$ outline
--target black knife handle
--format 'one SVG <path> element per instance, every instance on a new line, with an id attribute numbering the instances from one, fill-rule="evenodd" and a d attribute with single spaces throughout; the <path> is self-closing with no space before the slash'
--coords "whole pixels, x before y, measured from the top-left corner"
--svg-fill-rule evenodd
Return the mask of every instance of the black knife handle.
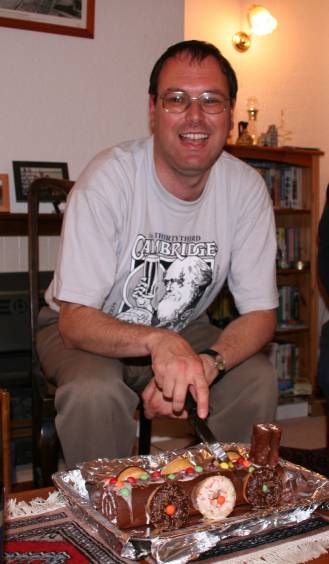
<path id="1" fill-rule="evenodd" d="M 212 444 L 217 442 L 217 439 L 209 428 L 205 420 L 201 419 L 197 416 L 194 420 L 194 426 L 196 434 L 196 435 L 201 442 L 204 442 Z"/>
<path id="2" fill-rule="evenodd" d="M 226 452 L 220 444 L 215 436 L 208 426 L 208 425 L 205 419 L 201 419 L 197 414 L 197 405 L 192 395 L 189 390 L 186 396 L 185 408 L 188 412 L 189 416 L 193 423 L 196 436 L 202 443 L 206 443 L 215 458 L 221 461 L 227 461 L 228 457 Z"/>
<path id="3" fill-rule="evenodd" d="M 194 417 L 197 415 L 197 405 L 190 391 L 188 391 L 186 396 L 185 405 L 186 406 L 184 406 L 188 413 L 189 417 L 193 418 Z"/>
<path id="4" fill-rule="evenodd" d="M 198 417 L 197 412 L 197 405 L 190 391 L 188 391 L 185 404 L 185 408 L 188 412 L 189 416 L 193 421 L 195 431 L 196 435 L 201 442 L 211 442 L 209 443 L 217 442 L 217 439 L 209 428 L 205 420 Z"/>

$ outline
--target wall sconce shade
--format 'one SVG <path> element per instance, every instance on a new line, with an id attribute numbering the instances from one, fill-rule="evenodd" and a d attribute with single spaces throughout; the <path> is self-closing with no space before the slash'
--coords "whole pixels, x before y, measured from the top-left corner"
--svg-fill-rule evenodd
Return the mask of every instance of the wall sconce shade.
<path id="1" fill-rule="evenodd" d="M 248 50 L 251 44 L 251 38 L 252 34 L 263 36 L 268 34 L 275 30 L 277 26 L 277 21 L 265 7 L 258 5 L 253 5 L 248 10 L 247 16 L 250 28 L 249 33 L 242 31 L 237 32 L 233 35 L 232 40 L 235 49 L 240 52 L 244 52 Z"/>
<path id="2" fill-rule="evenodd" d="M 277 21 L 266 8 L 258 5 L 253 5 L 248 11 L 248 18 L 250 25 L 251 33 L 259 36 L 263 36 L 269 34 L 275 30 L 277 26 Z"/>

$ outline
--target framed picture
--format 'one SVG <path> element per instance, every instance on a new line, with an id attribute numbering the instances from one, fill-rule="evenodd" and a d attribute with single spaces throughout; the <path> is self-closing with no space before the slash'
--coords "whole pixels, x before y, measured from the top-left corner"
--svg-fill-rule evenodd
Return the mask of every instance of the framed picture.
<path id="1" fill-rule="evenodd" d="M 95 0 L 0 0 L 0 26 L 25 29 L 45 32 L 92 38 L 94 37 L 94 22 Z"/>
<path id="2" fill-rule="evenodd" d="M 45 162 L 23 161 L 13 161 L 13 167 L 15 187 L 16 197 L 16 202 L 27 202 L 28 189 L 32 181 L 41 177 L 50 177 L 62 179 L 69 179 L 68 168 L 67 163 L 57 162 Z"/>
<path id="3" fill-rule="evenodd" d="M 9 190 L 8 175 L 6 174 L 0 174 L 0 212 L 8 212 L 10 211 L 9 206 Z"/>

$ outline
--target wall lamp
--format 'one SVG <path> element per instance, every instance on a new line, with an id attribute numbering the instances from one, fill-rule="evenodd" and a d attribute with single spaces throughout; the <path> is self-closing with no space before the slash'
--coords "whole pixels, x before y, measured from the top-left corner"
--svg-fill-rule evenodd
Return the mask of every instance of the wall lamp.
<path id="1" fill-rule="evenodd" d="M 247 17 L 250 28 L 249 33 L 242 31 L 235 33 L 232 38 L 233 46 L 240 52 L 244 52 L 248 50 L 251 44 L 251 38 L 252 34 L 260 36 L 269 34 L 277 28 L 277 21 L 265 7 L 258 5 L 253 5 L 248 10 Z"/>

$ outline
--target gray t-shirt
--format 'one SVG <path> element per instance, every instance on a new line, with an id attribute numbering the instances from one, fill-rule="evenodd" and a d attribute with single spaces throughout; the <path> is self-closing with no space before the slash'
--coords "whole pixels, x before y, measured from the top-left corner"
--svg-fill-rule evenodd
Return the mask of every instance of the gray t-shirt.
<path id="1" fill-rule="evenodd" d="M 53 298 L 96 308 L 128 322 L 159 326 L 180 330 L 189 322 L 201 315 L 213 301 L 227 279 L 238 310 L 241 314 L 256 310 L 277 308 L 277 294 L 275 270 L 276 240 L 272 204 L 266 187 L 260 175 L 247 164 L 224 152 L 213 166 L 203 193 L 195 202 L 183 201 L 170 194 L 161 184 L 156 173 L 153 157 L 153 137 L 125 143 L 102 152 L 94 158 L 81 175 L 70 194 L 65 214 L 63 229 L 54 279 L 46 293 L 46 299 L 51 308 L 59 309 Z"/>

